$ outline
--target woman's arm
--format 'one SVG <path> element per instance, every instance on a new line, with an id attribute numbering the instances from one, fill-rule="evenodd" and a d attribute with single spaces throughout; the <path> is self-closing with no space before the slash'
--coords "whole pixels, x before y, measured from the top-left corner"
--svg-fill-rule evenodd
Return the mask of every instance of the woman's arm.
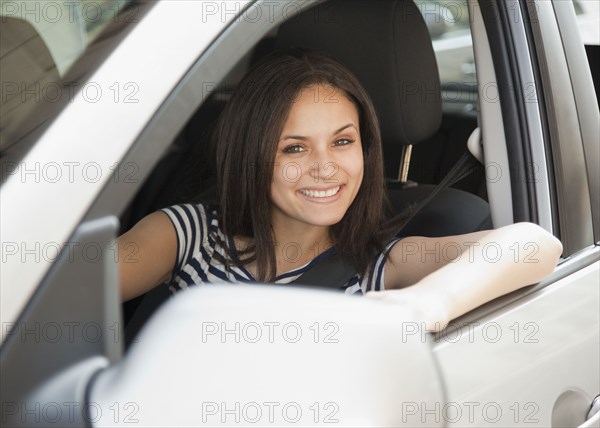
<path id="1" fill-rule="evenodd" d="M 562 243 L 542 228 L 532 223 L 523 222 L 488 231 L 477 232 L 463 235 L 436 238 L 414 237 L 405 238 L 394 246 L 385 267 L 385 291 L 367 294 L 374 298 L 415 302 L 425 316 L 428 330 L 438 331 L 447 325 L 449 321 L 495 298 L 520 288 L 540 281 L 553 271 L 562 252 Z"/>
<path id="2" fill-rule="evenodd" d="M 174 267 L 177 253 L 177 239 L 175 229 L 166 214 L 159 211 L 146 216 L 130 230 L 117 239 L 118 252 L 121 299 L 126 301 L 141 295 L 168 279 Z"/>

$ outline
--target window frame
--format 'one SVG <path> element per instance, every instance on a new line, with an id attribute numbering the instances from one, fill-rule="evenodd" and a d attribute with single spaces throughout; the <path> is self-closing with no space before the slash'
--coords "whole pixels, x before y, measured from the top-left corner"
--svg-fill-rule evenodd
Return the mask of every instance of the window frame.
<path id="1" fill-rule="evenodd" d="M 585 152 L 591 153 L 587 147 L 593 145 L 589 130 L 591 112 L 587 112 L 582 108 L 585 98 L 581 92 L 590 92 L 591 75 L 588 67 L 582 67 L 579 76 L 575 73 L 575 67 L 569 65 L 568 56 L 579 53 L 580 64 L 587 64 L 583 44 L 578 36 L 567 36 L 566 33 L 579 33 L 564 30 L 566 23 L 577 25 L 572 2 L 551 2 L 534 0 L 527 3 L 528 21 L 531 27 L 532 44 L 540 78 L 539 89 L 544 95 L 542 102 L 546 113 L 545 124 L 547 129 L 546 146 L 552 154 L 552 169 L 556 190 L 555 194 L 560 237 L 564 247 L 564 256 L 569 256 L 594 244 L 594 233 L 598 234 L 597 229 L 598 213 L 593 214 L 592 191 L 593 182 L 590 178 L 593 170 L 598 177 L 598 163 L 590 168 L 590 159 L 586 159 Z M 598 124 L 598 111 L 596 106 L 595 115 Z M 587 127 L 582 127 L 582 121 L 587 123 Z M 585 140 L 582 130 L 588 134 Z M 564 21 L 561 32 L 560 21 Z M 581 45 L 577 46 L 577 40 Z"/>

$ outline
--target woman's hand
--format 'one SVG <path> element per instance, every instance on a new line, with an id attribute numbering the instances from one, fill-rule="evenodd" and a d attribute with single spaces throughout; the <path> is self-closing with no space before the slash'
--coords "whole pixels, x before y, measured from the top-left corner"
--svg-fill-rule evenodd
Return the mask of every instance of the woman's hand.
<path id="1" fill-rule="evenodd" d="M 409 287 L 397 290 L 374 291 L 366 293 L 365 297 L 393 304 L 400 304 L 409 306 L 416 311 L 419 321 L 426 331 L 431 332 L 436 332 L 445 328 L 449 322 L 449 302 L 443 290 L 431 290 L 431 287 L 414 285 Z"/>

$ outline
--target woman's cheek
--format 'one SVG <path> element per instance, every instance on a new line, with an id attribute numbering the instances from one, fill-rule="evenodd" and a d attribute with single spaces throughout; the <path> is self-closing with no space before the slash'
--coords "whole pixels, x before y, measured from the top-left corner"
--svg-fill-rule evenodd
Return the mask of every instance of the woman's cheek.
<path id="1" fill-rule="evenodd" d="M 362 154 L 362 150 L 358 150 L 358 153 L 352 157 L 352 161 L 349 169 L 351 170 L 350 175 L 357 178 L 359 186 L 362 181 L 364 174 L 364 162 Z"/>

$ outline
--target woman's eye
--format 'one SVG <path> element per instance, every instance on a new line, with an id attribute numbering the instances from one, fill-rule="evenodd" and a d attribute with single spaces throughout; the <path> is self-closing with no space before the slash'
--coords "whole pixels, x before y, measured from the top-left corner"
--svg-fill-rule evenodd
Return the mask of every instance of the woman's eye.
<path id="1" fill-rule="evenodd" d="M 301 145 L 295 144 L 297 145 L 291 145 L 284 148 L 283 151 L 285 153 L 299 153 L 305 150 L 304 149 Z"/>
<path id="2" fill-rule="evenodd" d="M 335 145 L 340 146 L 342 146 L 350 144 L 354 142 L 354 140 L 348 139 L 340 139 L 335 142 Z"/>

